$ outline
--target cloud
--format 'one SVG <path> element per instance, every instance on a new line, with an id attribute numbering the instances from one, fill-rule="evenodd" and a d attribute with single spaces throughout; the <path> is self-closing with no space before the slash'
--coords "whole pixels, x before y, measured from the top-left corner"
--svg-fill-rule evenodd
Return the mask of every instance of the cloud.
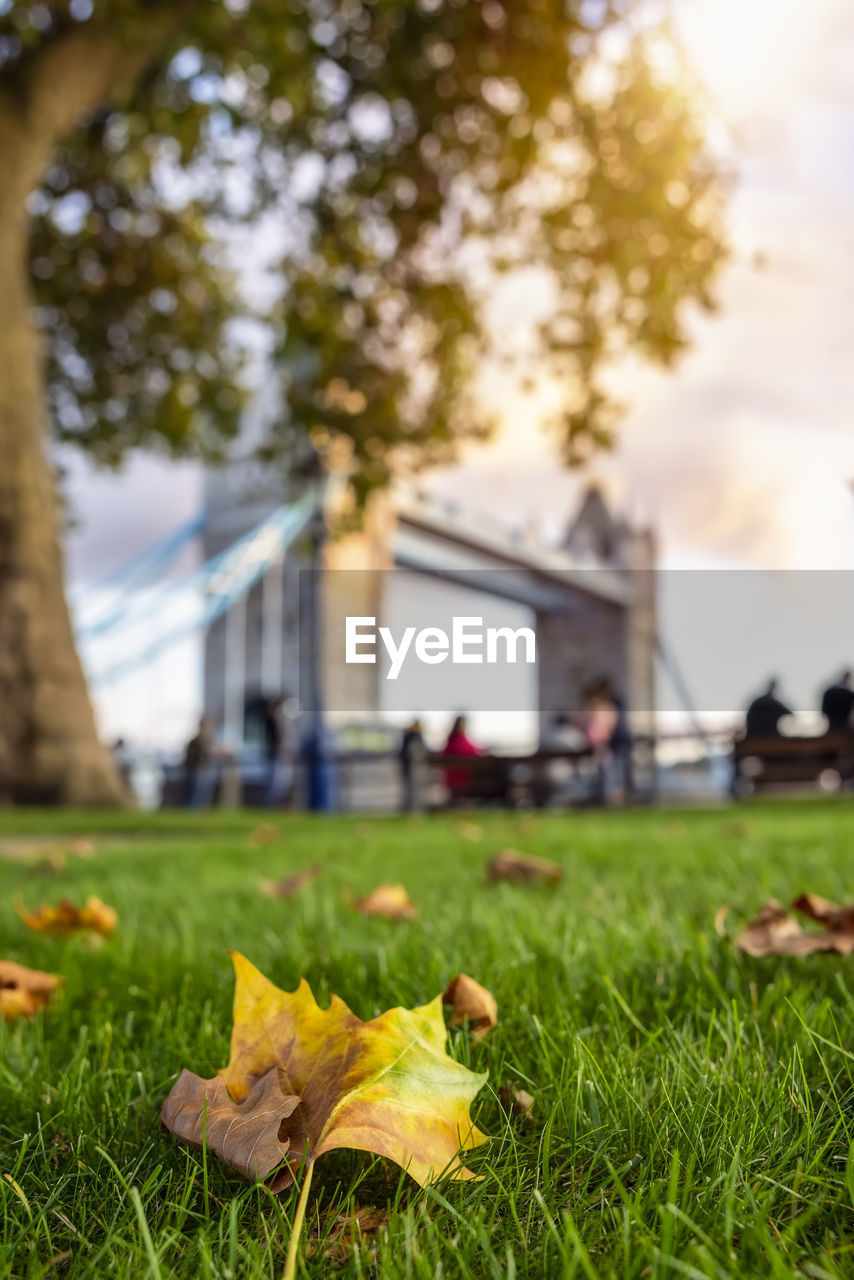
<path id="1" fill-rule="evenodd" d="M 66 574 L 71 585 L 92 583 L 111 572 L 147 546 L 161 539 L 193 516 L 202 507 L 202 472 L 197 464 L 168 462 L 154 456 L 142 454 L 134 455 L 120 472 L 97 470 L 77 454 L 67 457 L 66 493 L 72 526 L 66 539 Z"/>

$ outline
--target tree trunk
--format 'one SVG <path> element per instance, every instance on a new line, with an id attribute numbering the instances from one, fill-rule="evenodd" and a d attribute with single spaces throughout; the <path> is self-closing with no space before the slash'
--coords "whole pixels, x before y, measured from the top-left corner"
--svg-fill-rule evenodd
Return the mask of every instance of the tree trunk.
<path id="1" fill-rule="evenodd" d="M 10 183 L 0 195 L 0 498 L 0 802 L 103 806 L 125 803 L 127 798 L 109 753 L 99 741 L 65 600 L 53 471 L 48 458 L 43 370 L 39 339 L 31 323 L 25 194 Z"/>

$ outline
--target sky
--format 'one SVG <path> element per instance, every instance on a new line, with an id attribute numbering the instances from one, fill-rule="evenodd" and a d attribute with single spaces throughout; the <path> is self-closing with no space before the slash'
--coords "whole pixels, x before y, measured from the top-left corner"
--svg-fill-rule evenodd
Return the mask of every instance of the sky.
<path id="1" fill-rule="evenodd" d="M 535 526 L 546 541 L 557 539 L 585 483 L 596 480 L 619 511 L 655 527 L 665 568 L 854 569 L 854 435 L 850 423 L 854 394 L 854 80 L 854 4 L 844 0 L 673 0 L 676 23 L 714 111 L 716 142 L 736 174 L 727 217 L 733 257 L 719 280 L 717 314 L 691 318 L 692 348 L 675 370 L 665 373 L 631 364 L 617 371 L 616 388 L 631 407 L 620 428 L 618 447 L 579 475 L 565 472 L 532 417 L 530 404 L 497 383 L 503 427 L 492 444 L 468 450 L 458 465 L 431 473 L 422 482 L 433 494 L 496 513 L 512 525 Z M 191 515 L 202 503 L 198 469 L 139 456 L 118 475 L 95 474 L 83 463 L 73 464 L 68 493 L 77 525 L 68 538 L 67 559 L 71 586 L 93 580 Z M 128 686 L 97 697 L 102 725 L 110 734 L 147 701 L 152 725 L 189 725 L 198 703 L 198 652 L 186 644 L 170 666 Z M 166 681 L 172 686 L 167 707 L 154 710 L 146 690 Z M 511 281 L 505 306 L 524 306 L 525 298 L 513 296 Z"/>
<path id="2" fill-rule="evenodd" d="M 675 0 L 675 12 L 688 52 L 727 130 L 726 157 L 737 177 L 727 215 L 733 258 L 718 283 L 719 313 L 692 319 L 693 348 L 673 372 L 631 366 L 620 370 L 615 385 L 631 408 L 620 429 L 618 449 L 595 460 L 588 472 L 622 510 L 657 527 L 664 565 L 674 567 L 854 568 L 854 502 L 845 482 L 854 475 L 854 357 L 854 76 L 854 5 L 844 0 Z M 530 422 L 530 409 L 506 387 L 501 389 L 509 422 L 493 448 L 469 455 L 465 466 L 430 476 L 427 487 L 472 502 L 490 499 L 518 524 L 539 523 L 551 537 L 572 506 L 579 482 L 560 469 Z"/>

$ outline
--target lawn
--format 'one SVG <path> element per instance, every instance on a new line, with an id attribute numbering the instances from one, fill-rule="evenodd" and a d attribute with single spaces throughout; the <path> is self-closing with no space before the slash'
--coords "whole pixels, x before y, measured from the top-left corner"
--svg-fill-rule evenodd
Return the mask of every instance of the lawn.
<path id="1" fill-rule="evenodd" d="M 279 838 L 257 850 L 249 842 L 258 815 L 0 815 L 0 957 L 64 974 L 66 989 L 34 1020 L 0 1025 L 0 1276 L 279 1277 L 296 1196 L 273 1197 L 158 1130 L 161 1103 L 183 1066 L 208 1077 L 228 1060 L 233 976 L 226 949 L 237 948 L 285 989 L 305 975 L 322 1004 L 336 992 L 364 1019 L 396 1004 L 423 1004 L 463 970 L 495 992 L 500 1023 L 484 1043 L 455 1028 L 450 1034 L 451 1055 L 491 1076 L 473 1111 L 492 1141 L 470 1160 L 483 1180 L 421 1189 L 396 1166 L 348 1151 L 326 1157 L 316 1165 L 301 1276 L 447 1277 L 854 1276 L 854 1037 L 854 957 L 751 960 L 714 933 L 714 912 L 729 901 L 735 925 L 771 894 L 786 902 L 803 889 L 850 901 L 854 809 L 842 801 L 767 805 L 715 812 L 474 816 L 481 839 L 456 818 L 277 818 Z M 12 900 L 21 891 L 28 905 L 95 893 L 119 910 L 119 930 L 102 945 L 40 937 L 19 924 Z M 484 885 L 488 855 L 507 845 L 559 860 L 567 876 L 555 891 Z M 417 921 L 394 924 L 358 916 L 345 900 L 388 880 L 404 882 L 421 913 Z M 359 1247 L 330 1241 L 330 1227 L 354 1205 L 389 1207 L 388 1229 Z M 42 839 L 91 836 L 97 853 L 52 872 L 21 861 Z M 325 871 L 298 899 L 277 902 L 258 893 L 258 877 L 282 875 L 320 859 Z M 513 1080 L 536 1098 L 532 1122 L 505 1116 L 496 1089 Z"/>

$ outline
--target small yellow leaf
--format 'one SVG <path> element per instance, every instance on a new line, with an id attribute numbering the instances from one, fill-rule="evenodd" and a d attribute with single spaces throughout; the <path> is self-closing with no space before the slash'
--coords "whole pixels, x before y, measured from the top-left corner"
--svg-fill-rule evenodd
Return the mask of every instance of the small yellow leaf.
<path id="1" fill-rule="evenodd" d="M 376 916 L 391 920 L 413 919 L 417 917 L 417 909 L 402 884 L 381 884 L 367 895 L 355 901 L 354 905 L 358 911 L 367 916 Z"/>
<path id="2" fill-rule="evenodd" d="M 16 902 L 16 909 L 21 920 L 33 931 L 59 937 L 67 936 L 76 932 L 88 931 L 107 936 L 113 932 L 118 922 L 117 913 L 94 896 L 90 896 L 82 908 L 77 907 L 67 899 L 63 899 L 54 906 L 42 904 L 36 912 L 29 912 L 19 898 Z"/>
<path id="3" fill-rule="evenodd" d="M 59 980 L 55 975 L 31 969 L 10 961 L 0 961 L 0 1013 L 7 1022 L 20 1017 L 30 1017 L 46 1004 L 59 984 Z"/>

